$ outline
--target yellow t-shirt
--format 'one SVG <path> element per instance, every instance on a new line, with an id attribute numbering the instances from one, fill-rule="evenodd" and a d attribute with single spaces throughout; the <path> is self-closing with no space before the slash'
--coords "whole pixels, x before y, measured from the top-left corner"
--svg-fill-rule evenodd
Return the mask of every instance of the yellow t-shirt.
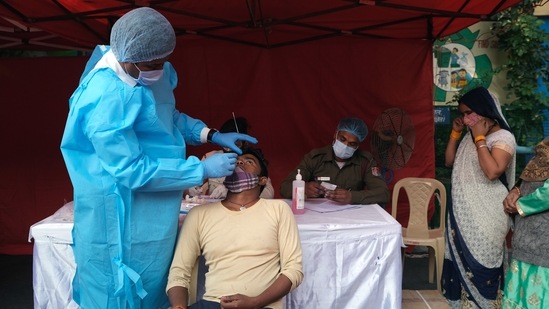
<path id="1" fill-rule="evenodd" d="M 174 256 L 168 279 L 167 290 L 175 286 L 189 287 L 192 270 L 198 256 L 203 255 L 209 268 L 206 278 L 204 299 L 219 302 L 222 296 L 240 293 L 249 296 L 257 296 L 265 290 L 283 273 L 292 283 L 293 290 L 303 281 L 301 244 L 295 219 L 288 204 L 281 200 L 272 200 L 260 199 L 257 203 L 243 211 L 230 211 L 219 202 L 194 207 L 185 218 Z M 275 309 L 282 308 L 282 300 L 266 306 Z"/>

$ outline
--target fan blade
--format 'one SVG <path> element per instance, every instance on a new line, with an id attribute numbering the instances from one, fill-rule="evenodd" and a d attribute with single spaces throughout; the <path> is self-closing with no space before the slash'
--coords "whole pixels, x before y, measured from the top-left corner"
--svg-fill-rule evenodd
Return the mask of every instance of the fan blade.
<path id="1" fill-rule="evenodd" d="M 407 163 L 411 156 L 415 145 L 415 132 L 412 121 L 405 111 L 399 108 L 391 108 L 384 111 L 376 120 L 374 124 L 374 128 L 371 141 L 371 146 L 374 157 L 378 163 L 384 168 L 395 169 L 401 168 Z"/>

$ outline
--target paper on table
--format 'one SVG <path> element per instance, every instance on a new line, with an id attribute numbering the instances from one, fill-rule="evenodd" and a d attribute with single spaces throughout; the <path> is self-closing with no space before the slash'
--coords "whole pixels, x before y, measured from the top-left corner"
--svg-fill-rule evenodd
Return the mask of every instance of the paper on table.
<path id="1" fill-rule="evenodd" d="M 305 208 L 309 210 L 321 213 L 325 213 L 343 211 L 349 209 L 355 209 L 361 207 L 357 205 L 334 205 L 334 202 L 330 201 L 325 201 L 327 202 L 319 203 L 307 203 L 305 204 Z"/>

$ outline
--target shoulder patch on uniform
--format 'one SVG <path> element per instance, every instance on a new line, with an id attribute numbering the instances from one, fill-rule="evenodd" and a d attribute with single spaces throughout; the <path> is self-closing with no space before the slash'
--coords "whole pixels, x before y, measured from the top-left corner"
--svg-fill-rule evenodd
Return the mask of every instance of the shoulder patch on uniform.
<path id="1" fill-rule="evenodd" d="M 373 167 L 372 166 L 371 171 L 374 176 L 381 176 L 381 172 L 379 167 Z"/>

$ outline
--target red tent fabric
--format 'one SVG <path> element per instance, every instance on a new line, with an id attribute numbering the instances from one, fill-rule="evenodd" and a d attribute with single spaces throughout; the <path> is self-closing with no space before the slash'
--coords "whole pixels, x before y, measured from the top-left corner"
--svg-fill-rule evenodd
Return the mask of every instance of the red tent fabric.
<path id="1" fill-rule="evenodd" d="M 364 119 L 371 131 L 374 121 L 388 107 L 399 107 L 410 115 L 416 130 L 415 150 L 405 168 L 395 171 L 395 180 L 407 175 L 434 176 L 434 163 L 431 55 L 431 44 L 426 41 L 398 41 L 340 38 L 272 50 L 262 49 L 220 41 L 183 43 L 178 46 L 172 61 L 181 78 L 176 92 L 179 110 L 204 121 L 212 127 L 218 127 L 234 114 L 248 118 L 252 126 L 250 133 L 259 139 L 259 144 L 270 163 L 270 175 L 277 190 L 281 181 L 297 164 L 304 154 L 313 148 L 330 144 L 339 118 L 352 115 Z M 68 99 L 75 88 L 86 61 L 85 57 L 61 58 L 0 59 L 0 82 L 7 91 L 3 93 L 3 106 L 0 143 L 6 146 L 0 164 L 3 175 L 0 182 L 3 215 L 0 216 L 0 253 L 30 253 L 27 238 L 29 226 L 49 215 L 72 198 L 72 190 L 59 148 L 68 109 Z M 212 144 L 189 148 L 189 154 L 200 156 L 213 148 Z M 379 56 L 388 59 L 386 63 L 378 62 Z M 368 138 L 362 147 L 369 149 Z"/>
<path id="2" fill-rule="evenodd" d="M 75 49 L 89 49 L 99 43 L 108 44 L 109 30 L 117 18 L 136 6 L 149 6 L 160 11 L 170 20 L 179 36 L 217 39 L 254 46 L 269 48 L 291 45 L 309 41 L 341 36 L 353 36 L 369 38 L 398 39 L 423 39 L 432 40 L 447 36 L 512 5 L 520 0 L 466 0 L 444 1 L 422 0 L 367 0 L 357 1 L 329 0 L 253 0 L 231 1 L 202 0 L 196 1 L 156 0 L 125 1 L 119 0 L 87 1 L 61 0 L 36 0 L 30 1 L 6 0 L 0 2 L 0 28 L 5 34 L 0 40 L 0 46 L 20 47 L 30 44 L 71 46 Z M 39 33 L 39 29 L 56 36 L 48 39 Z M 19 46 L 14 39 L 18 37 L 22 38 Z"/>
<path id="3" fill-rule="evenodd" d="M 176 95 L 179 110 L 206 122 L 210 127 L 218 127 L 233 114 L 248 118 L 252 126 L 250 133 L 259 139 L 259 145 L 270 162 L 270 173 L 275 190 L 308 150 L 331 143 L 338 120 L 346 115 L 363 118 L 371 130 L 375 121 L 385 109 L 398 107 L 410 115 L 416 134 L 414 152 L 404 168 L 395 170 L 391 185 L 404 176 L 434 177 L 434 143 L 432 53 L 432 38 L 451 33 L 517 1 L 468 1 L 462 6 L 431 1 L 376 1 L 360 3 L 328 0 L 319 1 L 225 2 L 203 0 L 193 2 L 169 1 L 141 1 L 160 10 L 170 18 L 179 35 L 176 49 L 171 59 L 180 77 Z M 33 248 L 27 241 L 29 226 L 51 214 L 72 198 L 72 189 L 59 149 L 68 108 L 68 100 L 87 61 L 86 57 L 61 58 L 0 58 L 0 83 L 3 89 L 0 144 L 4 145 L 0 166 L 3 176 L 0 181 L 0 253 L 29 254 Z M 55 34 L 55 44 L 85 49 L 108 41 L 108 29 L 117 17 L 134 6 L 122 1 L 10 1 L 0 1 L 0 30 L 8 21 L 35 27 L 28 35 Z M 189 155 L 200 156 L 214 146 L 189 147 Z M 370 149 L 370 137 L 360 147 Z M 404 6 L 417 6 L 416 11 Z"/>

